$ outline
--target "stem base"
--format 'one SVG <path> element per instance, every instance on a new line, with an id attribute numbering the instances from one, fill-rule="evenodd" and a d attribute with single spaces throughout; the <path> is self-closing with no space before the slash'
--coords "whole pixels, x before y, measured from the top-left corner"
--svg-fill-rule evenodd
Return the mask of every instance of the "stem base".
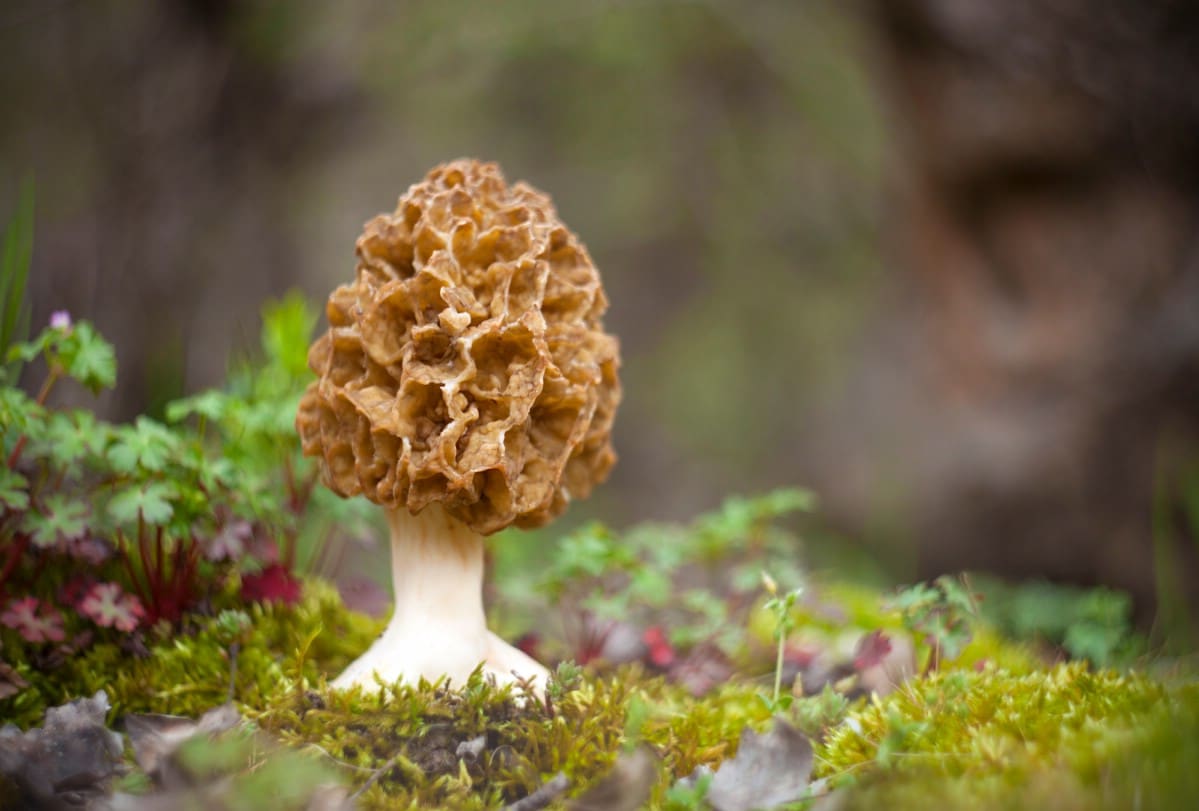
<path id="1" fill-rule="evenodd" d="M 448 677 L 452 685 L 460 687 L 482 662 L 484 674 L 501 684 L 530 679 L 538 694 L 544 689 L 548 671 L 536 661 L 487 630 L 482 602 L 483 538 L 432 504 L 415 517 L 403 510 L 388 512 L 391 535 L 393 579 L 396 597 L 395 612 L 384 634 L 359 658 L 331 683 L 334 688 L 374 687 L 379 679 L 386 683 L 400 681 L 411 684 Z"/>

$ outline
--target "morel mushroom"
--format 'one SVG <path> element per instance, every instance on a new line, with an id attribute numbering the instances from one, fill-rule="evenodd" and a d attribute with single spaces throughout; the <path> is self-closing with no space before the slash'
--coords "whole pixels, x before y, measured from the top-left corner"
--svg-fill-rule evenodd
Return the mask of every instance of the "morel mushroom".
<path id="1" fill-rule="evenodd" d="M 388 511 L 396 610 L 383 636 L 332 683 L 341 687 L 384 681 L 449 678 L 459 686 L 480 663 L 501 683 L 517 677 L 542 685 L 547 672 L 540 664 L 487 631 L 482 602 L 483 537 L 511 525 L 527 529 L 545 524 L 604 479 L 615 460 L 609 434 L 620 395 L 618 345 L 600 323 L 608 303 L 587 250 L 560 220 L 549 198 L 522 182 L 508 187 L 497 165 L 462 159 L 436 168 L 400 198 L 396 212 L 371 219 L 357 243 L 357 279 L 331 293 L 327 309 L 329 328 L 310 348 L 309 364 L 319 377 L 305 392 L 296 419 L 305 454 L 319 457 L 324 484 L 343 496 L 364 495 Z"/>

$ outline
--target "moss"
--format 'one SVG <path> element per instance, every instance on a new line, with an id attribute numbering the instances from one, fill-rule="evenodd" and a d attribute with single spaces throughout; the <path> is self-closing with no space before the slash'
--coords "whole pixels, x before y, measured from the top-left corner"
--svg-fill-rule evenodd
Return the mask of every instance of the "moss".
<path id="1" fill-rule="evenodd" d="M 763 680 L 733 679 L 701 699 L 634 666 L 603 676 L 589 675 L 547 705 L 475 679 L 458 692 L 436 685 L 382 685 L 376 690 L 331 691 L 325 681 L 369 645 L 383 623 L 347 611 L 327 584 L 308 583 L 300 606 L 253 608 L 238 651 L 235 699 L 243 713 L 263 729 L 327 763 L 350 785 L 361 785 L 382 766 L 391 763 L 360 798 L 362 808 L 495 808 L 524 796 L 559 770 L 569 775 L 575 796 L 605 774 L 620 752 L 639 742 L 650 745 L 662 761 L 649 807 L 664 807 L 667 788 L 700 765 L 715 767 L 734 754 L 744 726 L 763 730 L 769 721 Z M 1175 797 L 1199 798 L 1199 687 L 1170 674 L 1156 680 L 1140 674 L 1090 670 L 1082 663 L 1043 668 L 1032 655 L 982 627 L 963 656 L 932 677 L 911 680 L 890 697 L 855 702 L 830 714 L 817 705 L 827 696 L 797 701 L 790 713 L 807 728 L 838 720 L 817 744 L 817 776 L 845 793 L 848 807 L 924 808 L 931 802 L 950 807 L 1123 808 L 1144 797 L 1143 807 L 1175 807 Z M 238 625 L 215 617 L 198 620 L 195 633 L 152 640 L 149 657 L 136 659 L 105 643 L 45 674 L 19 663 L 18 669 L 33 686 L 0 705 L 0 715 L 26 727 L 39 719 L 45 706 L 104 688 L 113 701 L 115 715 L 138 710 L 195 716 L 226 699 L 231 673 L 230 650 Z M 847 607 L 841 616 L 809 606 L 801 627 L 828 640 L 874 628 L 898 631 L 898 619 L 878 608 L 877 596 L 840 587 L 823 592 L 825 605 Z M 459 746 L 483 737 L 481 756 L 459 755 Z"/>
<path id="2" fill-rule="evenodd" d="M 1059 752 L 1059 761 L 1050 758 L 1015 782 L 1005 770 L 976 769 L 964 774 L 950 774 L 931 766 L 912 768 L 863 781 L 847 794 L 846 811 L 870 811 L 881 807 L 899 809 L 932 807 L 980 809 L 986 811 L 1005 809 L 1052 808 L 1067 811 L 1124 811 L 1131 808 L 1191 810 L 1199 806 L 1199 773 L 1194 768 L 1199 759 L 1199 696 L 1193 688 L 1177 693 L 1131 726 L 1106 723 L 1095 724 L 1094 752 L 1087 752 L 1088 739 L 1083 735 L 1070 744 L 1074 753 Z M 1091 766 L 1076 771 L 1077 760 L 1089 761 Z"/>
<path id="3" fill-rule="evenodd" d="M 112 642 L 99 643 L 49 671 L 36 670 L 30 661 L 18 659 L 14 667 L 31 685 L 12 698 L 0 702 L 0 715 L 25 728 L 39 722 L 46 708 L 104 689 L 110 698 L 113 719 L 129 712 L 152 712 L 196 716 L 227 700 L 233 668 L 230 658 L 233 641 L 216 617 L 197 618 L 194 634 L 167 633 L 149 642 L 146 656 L 134 657 Z M 244 711 L 265 706 L 274 696 L 296 684 L 298 676 L 314 681 L 322 673 L 337 672 L 366 647 L 382 630 L 382 622 L 344 609 L 335 590 L 320 581 L 306 582 L 304 597 L 297 606 L 257 605 L 248 608 L 249 630 L 237 644 L 236 681 L 233 698 Z"/>
<path id="4" fill-rule="evenodd" d="M 908 807 L 940 801 L 954 807 L 1037 807 L 1051 798 L 1053 807 L 1119 807 L 1135 793 L 1145 794 L 1145 775 L 1125 766 L 1152 751 L 1175 753 L 1178 745 L 1156 741 L 1155 735 L 1174 739 L 1179 725 L 1170 719 L 1187 719 L 1191 733 L 1199 728 L 1199 688 L 1193 685 L 1168 686 L 1139 674 L 1089 670 L 1084 663 L 1071 663 L 1040 672 L 1019 674 L 992 667 L 977 673 L 952 672 L 910 682 L 893 695 L 860 707 L 818 747 L 817 776 L 828 778 L 831 786 L 855 786 L 853 807 Z M 1173 777 L 1187 776 L 1185 769 Z"/>
<path id="5" fill-rule="evenodd" d="M 459 693 L 428 684 L 417 687 L 381 684 L 378 690 L 292 691 L 255 718 L 264 729 L 295 745 L 314 745 L 358 782 L 395 756 L 396 762 L 359 798 L 363 808 L 439 807 L 469 809 L 492 808 L 523 797 L 560 770 L 570 777 L 576 793 L 606 772 L 620 752 L 637 738 L 653 746 L 662 758 L 662 770 L 653 794 L 659 800 L 674 781 L 702 764 L 713 766 L 732 754 L 745 723 L 762 728 L 769 718 L 753 686 L 731 684 L 703 699 L 695 699 L 682 689 L 633 667 L 606 677 L 588 679 L 548 707 L 541 702 L 484 684 L 477 676 Z M 459 746 L 482 736 L 486 742 L 480 758 L 457 755 Z M 647 713 L 631 736 L 629 728 L 630 708 L 639 703 Z"/>

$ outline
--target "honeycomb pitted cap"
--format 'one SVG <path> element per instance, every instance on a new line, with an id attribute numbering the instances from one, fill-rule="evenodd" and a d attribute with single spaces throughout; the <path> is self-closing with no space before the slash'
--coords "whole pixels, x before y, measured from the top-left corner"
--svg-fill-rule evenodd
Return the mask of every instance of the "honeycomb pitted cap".
<path id="1" fill-rule="evenodd" d="M 559 219 L 549 197 L 521 182 L 509 187 L 495 164 L 460 159 L 436 168 L 400 198 L 396 211 L 370 220 L 357 242 L 357 280 L 334 290 L 327 305 L 329 328 L 309 349 L 309 365 L 318 376 L 301 399 L 296 421 L 305 454 L 320 458 L 323 482 L 341 496 L 363 495 L 384 507 L 418 512 L 433 501 L 476 531 L 487 535 L 510 525 L 528 528 L 546 523 L 604 479 L 615 460 L 609 434 L 620 397 L 618 344 L 600 322 L 608 305 L 597 272 L 584 246 Z"/>

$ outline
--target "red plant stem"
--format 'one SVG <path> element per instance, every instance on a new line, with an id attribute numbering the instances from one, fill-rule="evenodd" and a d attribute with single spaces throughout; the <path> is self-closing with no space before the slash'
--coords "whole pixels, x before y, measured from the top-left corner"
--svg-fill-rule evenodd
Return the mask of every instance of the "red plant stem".
<path id="1" fill-rule="evenodd" d="M 37 583 L 47 564 L 47 555 L 39 555 L 35 557 L 34 570 L 32 576 L 32 582 Z"/>
<path id="2" fill-rule="evenodd" d="M 187 561 L 188 583 L 193 583 L 198 570 L 201 554 L 199 545 L 192 542 L 189 546 L 186 557 Z"/>
<path id="3" fill-rule="evenodd" d="M 198 551 L 194 543 L 185 544 L 180 538 L 172 554 L 172 570 L 170 582 L 170 586 L 176 610 L 181 613 L 185 606 L 192 600 L 192 586 L 195 570 L 195 557 L 194 553 Z"/>
<path id="4" fill-rule="evenodd" d="M 299 514 L 305 510 L 313 492 L 318 479 L 318 474 L 314 471 L 305 482 L 300 491 L 296 512 Z"/>
<path id="5" fill-rule="evenodd" d="M 284 458 L 283 468 L 284 470 L 284 480 L 289 499 L 289 504 L 294 510 L 297 500 L 297 493 L 293 468 L 290 456 Z"/>
<path id="6" fill-rule="evenodd" d="M 21 535 L 16 539 L 16 543 L 9 549 L 9 556 L 0 572 L 0 588 L 3 588 L 15 570 L 23 555 L 29 543 L 29 537 L 26 535 Z"/>
<path id="7" fill-rule="evenodd" d="M 297 533 L 294 531 L 288 531 L 284 538 L 284 553 L 283 560 L 285 568 L 289 571 L 294 570 L 297 541 Z"/>
<path id="8" fill-rule="evenodd" d="M 182 543 L 175 545 L 172 556 L 172 585 L 177 588 L 180 584 L 180 575 L 184 569 L 184 551 Z"/>
<path id="9" fill-rule="evenodd" d="M 158 574 L 160 582 L 165 579 L 164 552 L 164 548 L 163 531 L 162 527 L 157 527 L 155 542 L 156 560 L 156 570 Z"/>
<path id="10" fill-rule="evenodd" d="M 39 406 L 44 406 L 53 387 L 62 374 L 62 370 L 56 366 L 52 366 L 49 374 L 43 384 L 35 400 Z"/>
<path id="11" fill-rule="evenodd" d="M 27 435 L 21 435 L 17 441 L 7 461 L 7 467 L 12 470 L 16 465 L 22 452 L 27 439 Z"/>
<path id="12" fill-rule="evenodd" d="M 137 544 L 139 557 L 147 583 L 149 593 L 153 599 L 153 605 L 157 608 L 159 592 L 159 583 L 155 575 L 155 570 L 150 566 L 149 556 L 144 529 L 144 524 L 139 513 L 139 522 Z"/>
<path id="13" fill-rule="evenodd" d="M 121 556 L 133 587 L 147 609 L 151 608 L 153 604 L 149 593 L 143 586 L 139 580 L 133 567 L 132 560 L 127 550 L 130 542 L 122 534 L 121 539 L 125 542 L 121 545 L 125 551 Z"/>
<path id="14" fill-rule="evenodd" d="M 61 370 L 56 367 L 51 367 L 50 372 L 38 393 L 36 403 L 43 407 L 54 385 L 62 374 Z M 24 447 L 27 441 L 27 435 L 22 435 L 18 439 L 7 461 L 7 467 L 12 470 L 19 460 Z"/>

